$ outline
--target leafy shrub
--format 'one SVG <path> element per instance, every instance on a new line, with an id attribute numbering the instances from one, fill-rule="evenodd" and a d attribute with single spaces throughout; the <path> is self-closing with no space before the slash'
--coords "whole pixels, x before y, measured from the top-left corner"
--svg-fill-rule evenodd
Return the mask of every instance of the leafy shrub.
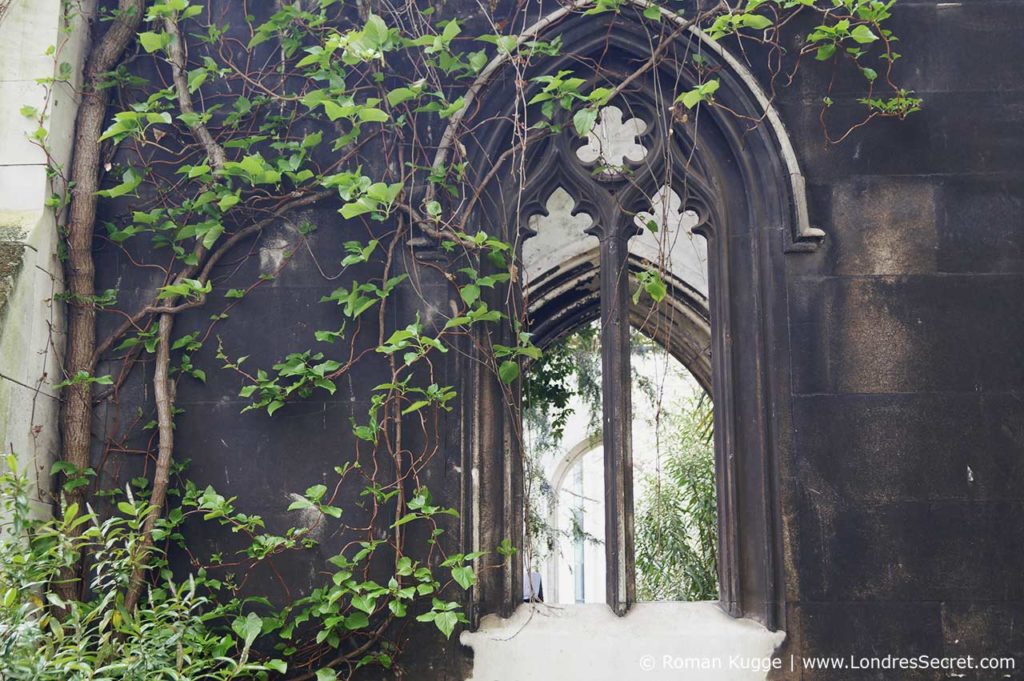
<path id="1" fill-rule="evenodd" d="M 468 590 L 477 580 L 472 564 L 483 553 L 455 554 L 424 563 L 406 555 L 395 558 L 394 576 L 384 585 L 364 577 L 375 552 L 388 549 L 386 541 L 362 542 L 330 559 L 324 585 L 276 610 L 266 598 L 239 599 L 230 580 L 222 581 L 201 568 L 181 577 L 171 571 L 160 548 L 144 542 L 144 525 L 152 506 L 132 494 L 131 486 L 107 516 L 68 503 L 62 518 L 33 517 L 28 477 L 17 472 L 14 455 L 0 477 L 0 680 L 110 681 L 267 679 L 289 671 L 302 679 L 314 673 L 317 680 L 338 678 L 333 665 L 392 667 L 394 648 L 379 636 L 392 622 L 410 616 L 450 637 L 458 624 L 467 622 L 459 603 L 441 597 L 449 585 Z M 238 552 L 250 566 L 284 551 L 300 551 L 317 545 L 307 536 L 309 528 L 290 528 L 282 537 L 265 531 L 262 518 L 237 512 L 233 500 L 186 482 L 180 503 L 158 524 L 154 536 L 181 543 L 180 526 L 189 515 L 202 516 L 250 539 Z M 431 546 L 439 532 L 434 521 L 455 511 L 433 504 L 427 490 L 419 489 L 407 502 L 408 513 L 394 523 L 403 526 L 425 523 L 433 528 Z M 327 502 L 325 486 L 317 485 L 292 504 L 290 511 L 315 510 L 325 519 L 341 513 Z M 142 562 L 149 575 L 146 592 L 135 608 L 126 607 L 125 595 Z M 84 560 L 86 583 L 76 583 L 75 598 L 62 597 L 57 586 L 73 579 Z M 440 582 L 431 562 L 451 578 Z M 507 545 L 498 552 L 510 556 Z"/>
<path id="2" fill-rule="evenodd" d="M 130 495 L 110 518 L 102 519 L 91 510 L 68 506 L 62 518 L 32 518 L 27 477 L 17 472 L 13 455 L 7 461 L 9 470 L 0 476 L 0 514 L 4 520 L 0 533 L 0 678 L 64 681 L 79 679 L 115 680 L 264 678 L 270 669 L 283 669 L 283 663 L 275 661 L 257 663 L 249 660 L 250 647 L 262 629 L 261 619 L 253 613 L 243 618 L 239 600 L 217 601 L 214 586 L 201 573 L 176 581 L 165 568 L 132 614 L 124 608 L 124 594 L 142 546 L 142 527 L 150 507 Z M 49 588 L 64 578 L 86 553 L 92 557 L 79 599 L 64 600 Z M 150 549 L 149 560 L 159 560 L 160 552 Z"/>

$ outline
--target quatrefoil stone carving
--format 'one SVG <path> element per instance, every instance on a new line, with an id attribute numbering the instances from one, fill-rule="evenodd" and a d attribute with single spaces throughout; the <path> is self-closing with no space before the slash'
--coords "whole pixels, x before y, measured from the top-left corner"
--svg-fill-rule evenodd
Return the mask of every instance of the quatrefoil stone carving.
<path id="1" fill-rule="evenodd" d="M 588 165 L 597 164 L 604 174 L 615 174 L 625 167 L 627 162 L 637 163 L 646 157 L 648 150 L 636 140 L 645 132 L 647 125 L 642 119 L 635 117 L 624 120 L 623 111 L 615 106 L 607 106 L 601 110 L 597 121 L 587 136 L 587 143 L 576 151 L 578 159 Z"/>

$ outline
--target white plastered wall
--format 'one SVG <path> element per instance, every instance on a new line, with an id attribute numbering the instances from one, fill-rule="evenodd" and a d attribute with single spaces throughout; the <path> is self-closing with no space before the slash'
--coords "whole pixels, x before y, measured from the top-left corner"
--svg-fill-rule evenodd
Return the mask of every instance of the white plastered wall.
<path id="1" fill-rule="evenodd" d="M 16 452 L 21 466 L 38 475 L 39 503 L 46 504 L 49 466 L 59 447 L 59 403 L 52 385 L 60 380 L 60 364 L 64 341 L 63 309 L 53 298 L 62 290 L 62 267 L 57 255 L 57 217 L 46 200 L 62 186 L 48 178 L 46 153 L 29 139 L 39 126 L 38 119 L 22 115 L 23 106 L 46 112 L 47 145 L 54 165 L 68 171 L 84 54 L 88 38 L 88 19 L 93 10 L 95 0 L 12 0 L 0 25 L 0 244 L 8 258 L 4 266 L 8 293 L 0 311 L 0 443 L 5 453 Z M 64 62 L 70 67 L 70 82 L 58 82 L 48 86 L 37 81 L 56 76 Z M 70 20 L 65 22 L 65 8 L 69 9 Z"/>

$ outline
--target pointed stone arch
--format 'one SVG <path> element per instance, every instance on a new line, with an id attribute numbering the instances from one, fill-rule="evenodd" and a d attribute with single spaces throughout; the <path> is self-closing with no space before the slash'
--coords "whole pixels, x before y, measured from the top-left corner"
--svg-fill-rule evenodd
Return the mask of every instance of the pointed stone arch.
<path id="1" fill-rule="evenodd" d="M 564 133 L 537 139 L 517 152 L 516 114 L 536 89 L 518 90 L 532 76 L 596 63 L 601 68 L 579 73 L 594 88 L 650 57 L 644 1 L 636 0 L 620 12 L 582 17 L 574 4 L 538 21 L 523 38 L 560 39 L 573 53 L 537 60 L 522 74 L 497 57 L 485 68 L 450 129 L 456 130 L 471 107 L 482 124 L 459 140 L 465 151 L 467 186 L 473 187 L 471 223 L 519 245 L 535 233 L 530 220 L 547 214 L 549 198 L 560 189 L 572 195 L 572 214 L 590 216 L 588 231 L 601 246 L 572 253 L 523 287 L 520 301 L 541 344 L 556 338 L 598 315 L 603 300 L 622 299 L 631 279 L 650 263 L 626 246 L 638 231 L 635 216 L 651 209 L 651 198 L 667 187 L 679 197 L 681 209 L 695 214 L 693 230 L 708 240 L 707 283 L 703 291 L 668 264 L 666 305 L 618 312 L 627 329 L 630 317 L 667 315 L 662 343 L 711 388 L 715 400 L 717 468 L 719 483 L 721 605 L 729 614 L 757 619 L 773 630 L 784 624 L 782 532 L 778 485 L 778 453 L 788 445 L 789 341 L 784 321 L 786 254 L 814 250 L 825 234 L 809 225 L 803 179 L 782 123 L 750 73 L 724 50 L 693 29 L 681 32 L 665 52 L 667 58 L 609 104 L 619 106 L 624 119 L 639 117 L 647 123 L 636 138 L 649 151 L 641 161 L 624 153 L 622 173 L 595 172 L 577 152 L 589 142 Z M 500 405 L 505 396 L 493 375 L 469 365 L 471 375 L 463 389 L 478 395 L 464 442 L 468 470 L 465 495 L 472 503 L 466 517 L 466 542 L 482 550 L 521 535 L 523 507 L 521 458 L 513 435 L 516 426 Z M 471 610 L 474 620 L 491 611 L 508 616 L 522 598 L 521 569 L 493 561 L 474 590 Z M 701 71 L 685 58 L 698 52 L 722 84 L 715 98 L 722 105 L 689 112 L 670 106 L 675 95 L 701 82 Z M 610 587 L 609 604 L 622 615 L 632 600 L 624 580 L 617 590 Z M 600 273 L 612 263 L 630 276 L 611 280 Z M 620 328 L 603 340 L 606 348 L 629 336 Z M 711 357 L 694 341 L 703 329 Z M 630 542 L 622 532 L 610 555 Z M 615 424 L 606 418 L 604 432 L 614 439 Z M 438 158 L 443 166 L 449 150 L 443 143 Z M 621 468 L 611 476 L 623 488 Z M 567 114 L 558 123 L 572 130 Z M 669 12 L 662 19 L 682 21 Z"/>

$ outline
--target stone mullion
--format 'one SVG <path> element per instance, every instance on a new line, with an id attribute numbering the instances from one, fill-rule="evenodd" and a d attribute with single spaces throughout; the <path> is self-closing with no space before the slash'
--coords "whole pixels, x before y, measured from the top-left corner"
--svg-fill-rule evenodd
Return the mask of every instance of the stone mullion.
<path id="1" fill-rule="evenodd" d="M 633 515 L 633 480 L 631 439 L 631 394 L 629 292 L 627 236 L 619 234 L 601 236 L 601 328 L 605 497 L 606 572 L 607 602 L 616 614 L 624 615 L 635 599 L 635 565 Z"/>

